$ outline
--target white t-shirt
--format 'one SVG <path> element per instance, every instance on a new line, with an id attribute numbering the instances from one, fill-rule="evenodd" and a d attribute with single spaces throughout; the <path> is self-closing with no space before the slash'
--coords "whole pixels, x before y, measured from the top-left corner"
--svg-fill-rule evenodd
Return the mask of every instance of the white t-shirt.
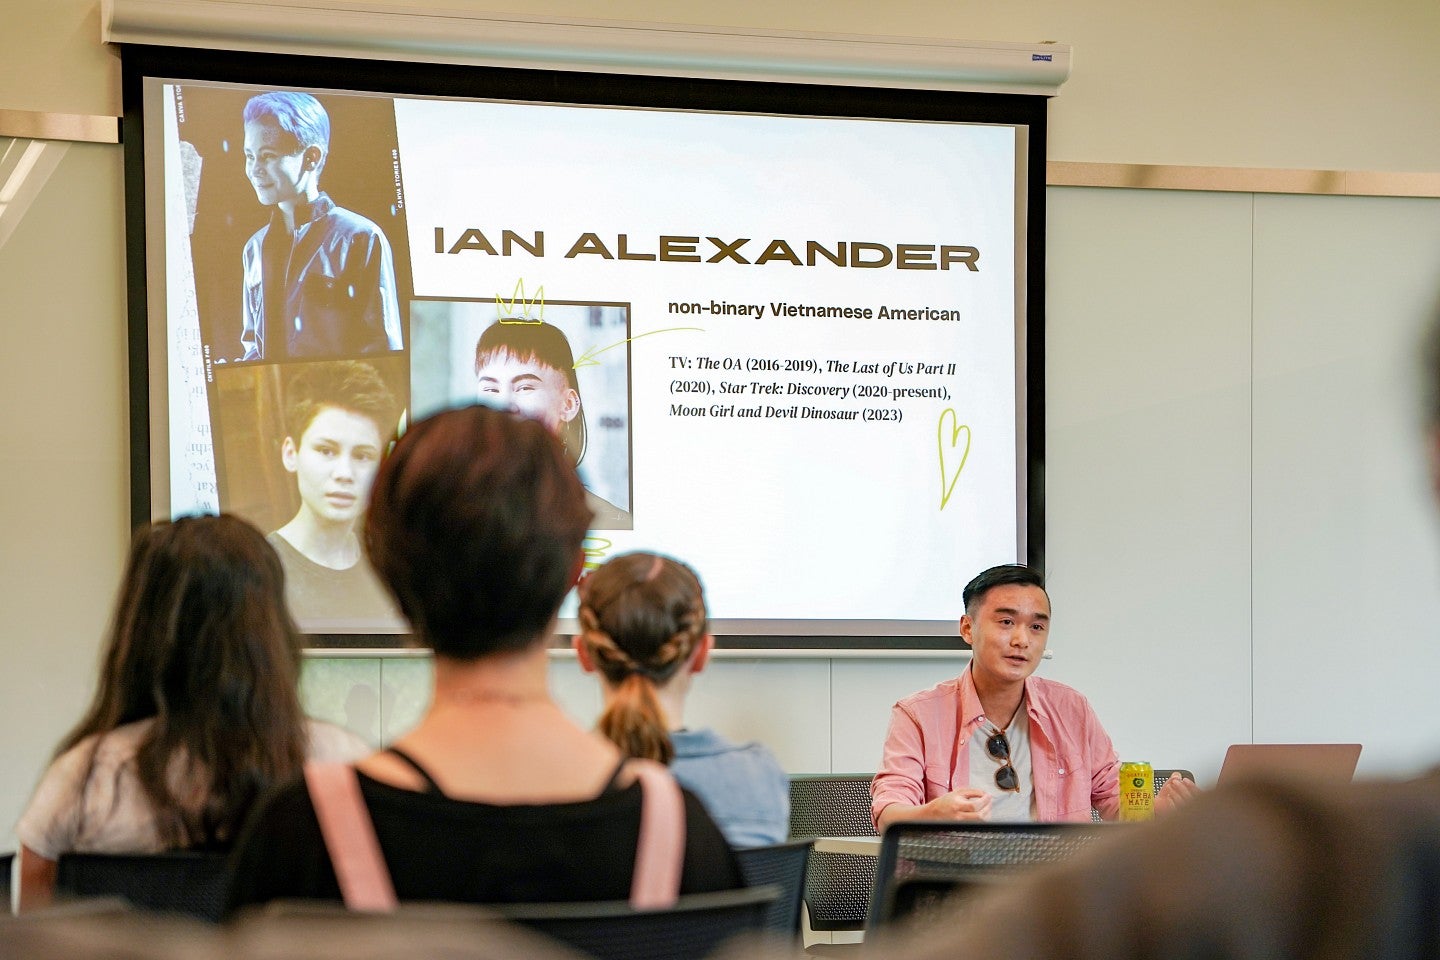
<path id="1" fill-rule="evenodd" d="M 134 766 L 136 752 L 154 719 L 144 719 L 82 741 L 56 759 L 45 772 L 15 830 L 20 844 L 50 861 L 67 852 L 152 854 L 166 849 Z M 351 732 L 331 724 L 308 719 L 308 758 L 317 761 L 351 762 L 374 752 L 365 742 Z"/>
<path id="2" fill-rule="evenodd" d="M 1034 787 L 1029 739 L 1029 718 L 1023 702 L 1006 732 L 1011 762 L 1017 776 L 1019 791 L 1003 791 L 996 785 L 995 776 L 1003 763 L 990 755 L 985 745 L 996 728 L 987 721 L 975 734 L 968 751 L 970 772 L 969 785 L 991 794 L 992 802 L 989 820 L 996 822 L 1026 822 L 1034 820 Z"/>

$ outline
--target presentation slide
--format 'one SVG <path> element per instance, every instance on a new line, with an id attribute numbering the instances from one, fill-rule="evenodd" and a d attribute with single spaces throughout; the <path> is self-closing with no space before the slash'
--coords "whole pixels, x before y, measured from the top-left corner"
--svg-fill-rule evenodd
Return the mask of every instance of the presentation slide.
<path id="1" fill-rule="evenodd" d="M 152 291 L 152 366 L 168 441 L 155 488 L 159 516 L 223 508 L 256 520 L 293 570 L 308 563 L 301 626 L 317 633 L 403 630 L 352 544 L 373 472 L 395 428 L 450 406 L 480 402 L 516 409 L 551 425 L 575 460 L 596 518 L 585 546 L 588 565 L 640 548 L 681 557 L 701 574 L 717 634 L 777 636 L 954 635 L 962 585 L 982 567 L 1024 555 L 1026 447 L 1023 410 L 1025 129 L 1016 126 L 368 96 L 311 90 L 328 123 L 328 147 L 313 156 L 269 112 L 297 108 L 285 99 L 252 108 L 263 88 L 155 82 L 146 153 L 164 169 L 148 200 L 152 234 L 163 234 L 163 297 Z M 319 160 L 318 198 L 286 214 L 286 176 L 305 184 L 307 156 Z"/>

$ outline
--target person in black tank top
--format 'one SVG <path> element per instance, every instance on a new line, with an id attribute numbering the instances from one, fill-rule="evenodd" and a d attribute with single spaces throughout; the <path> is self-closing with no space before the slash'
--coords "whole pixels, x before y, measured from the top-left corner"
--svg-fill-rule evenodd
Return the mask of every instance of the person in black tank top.
<path id="1" fill-rule="evenodd" d="M 413 425 L 382 464 L 374 482 L 363 538 L 373 566 L 414 628 L 416 640 L 434 652 L 434 687 L 430 707 L 415 729 L 357 765 L 359 789 L 399 900 L 514 902 L 626 899 L 631 894 L 643 796 L 614 744 L 572 722 L 549 697 L 546 644 L 562 601 L 577 579 L 590 515 L 583 489 L 560 443 L 540 422 L 478 405 L 445 412 Z M 340 899 L 340 890 L 305 783 L 287 784 L 260 804 L 237 844 L 230 908 L 282 898 Z M 718 828 L 697 799 L 683 794 L 684 843 L 680 893 L 711 891 L 743 886 L 737 863 Z"/>
<path id="2" fill-rule="evenodd" d="M 395 756 L 416 773 L 425 784 L 424 793 L 444 796 L 444 792 L 425 768 L 409 754 L 397 746 L 391 745 L 384 752 Z M 611 776 L 601 791 L 601 795 L 613 792 L 620 789 L 620 783 L 626 762 L 623 758 L 616 766 Z"/>

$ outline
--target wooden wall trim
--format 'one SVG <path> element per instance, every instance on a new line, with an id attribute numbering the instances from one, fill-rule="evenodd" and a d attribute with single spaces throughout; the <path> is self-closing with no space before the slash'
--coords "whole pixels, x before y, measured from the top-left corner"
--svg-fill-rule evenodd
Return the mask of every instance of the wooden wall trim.
<path id="1" fill-rule="evenodd" d="M 1373 171 L 1314 170 L 1048 161 L 1046 173 L 1046 185 L 1084 187 L 1351 196 L 1375 196 L 1440 198 L 1440 172 L 1416 173 Z"/>

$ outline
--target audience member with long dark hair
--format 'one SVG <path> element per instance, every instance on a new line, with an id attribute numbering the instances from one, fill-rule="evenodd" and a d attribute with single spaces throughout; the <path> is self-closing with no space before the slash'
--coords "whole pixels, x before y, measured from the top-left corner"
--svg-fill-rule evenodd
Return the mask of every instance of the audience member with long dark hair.
<path id="1" fill-rule="evenodd" d="M 277 555 L 257 529 L 233 516 L 187 518 L 142 528 L 132 542 L 94 699 L 83 719 L 63 741 L 15 830 L 20 842 L 20 903 L 22 910 L 50 902 L 57 858 L 65 852 L 150 853 L 179 848 L 224 848 L 233 842 L 253 802 L 267 789 L 298 774 L 306 757 L 350 759 L 368 752 L 363 742 L 339 727 L 306 721 L 298 697 L 299 643 L 284 601 L 283 573 Z"/>
<path id="2" fill-rule="evenodd" d="M 705 667 L 713 645 L 701 581 L 691 568 L 677 560 L 648 553 L 632 553 L 613 558 L 580 582 L 580 631 L 574 642 L 582 668 L 601 674 L 606 703 L 597 728 L 629 755 L 668 763 L 677 780 L 700 797 L 733 846 L 744 847 L 779 843 L 787 839 L 789 820 L 789 779 L 769 750 L 759 743 L 735 745 L 710 729 L 689 729 L 683 724 L 684 704 L 694 676 Z"/>
<path id="3" fill-rule="evenodd" d="M 373 830 L 376 845 L 365 844 L 364 859 L 384 880 L 388 902 L 411 900 L 489 902 L 635 900 L 644 813 L 648 824 L 658 768 L 628 761 L 612 743 L 574 723 L 549 696 L 547 643 L 563 600 L 581 571 L 583 541 L 591 518 L 582 486 L 559 440 L 539 421 L 481 405 L 442 413 L 413 425 L 379 469 L 366 522 L 366 545 L 374 568 L 393 593 L 420 643 L 435 652 L 432 703 L 416 728 L 353 768 L 328 768 L 344 789 L 321 789 L 315 768 L 261 805 L 237 847 L 231 907 L 277 899 L 310 898 L 357 902 L 333 865 L 352 862 L 327 846 Z M 668 834 L 677 894 L 742 886 L 734 855 L 700 802 L 667 779 L 670 821 L 684 837 Z M 328 833 L 321 825 L 341 801 L 363 829 Z"/>

